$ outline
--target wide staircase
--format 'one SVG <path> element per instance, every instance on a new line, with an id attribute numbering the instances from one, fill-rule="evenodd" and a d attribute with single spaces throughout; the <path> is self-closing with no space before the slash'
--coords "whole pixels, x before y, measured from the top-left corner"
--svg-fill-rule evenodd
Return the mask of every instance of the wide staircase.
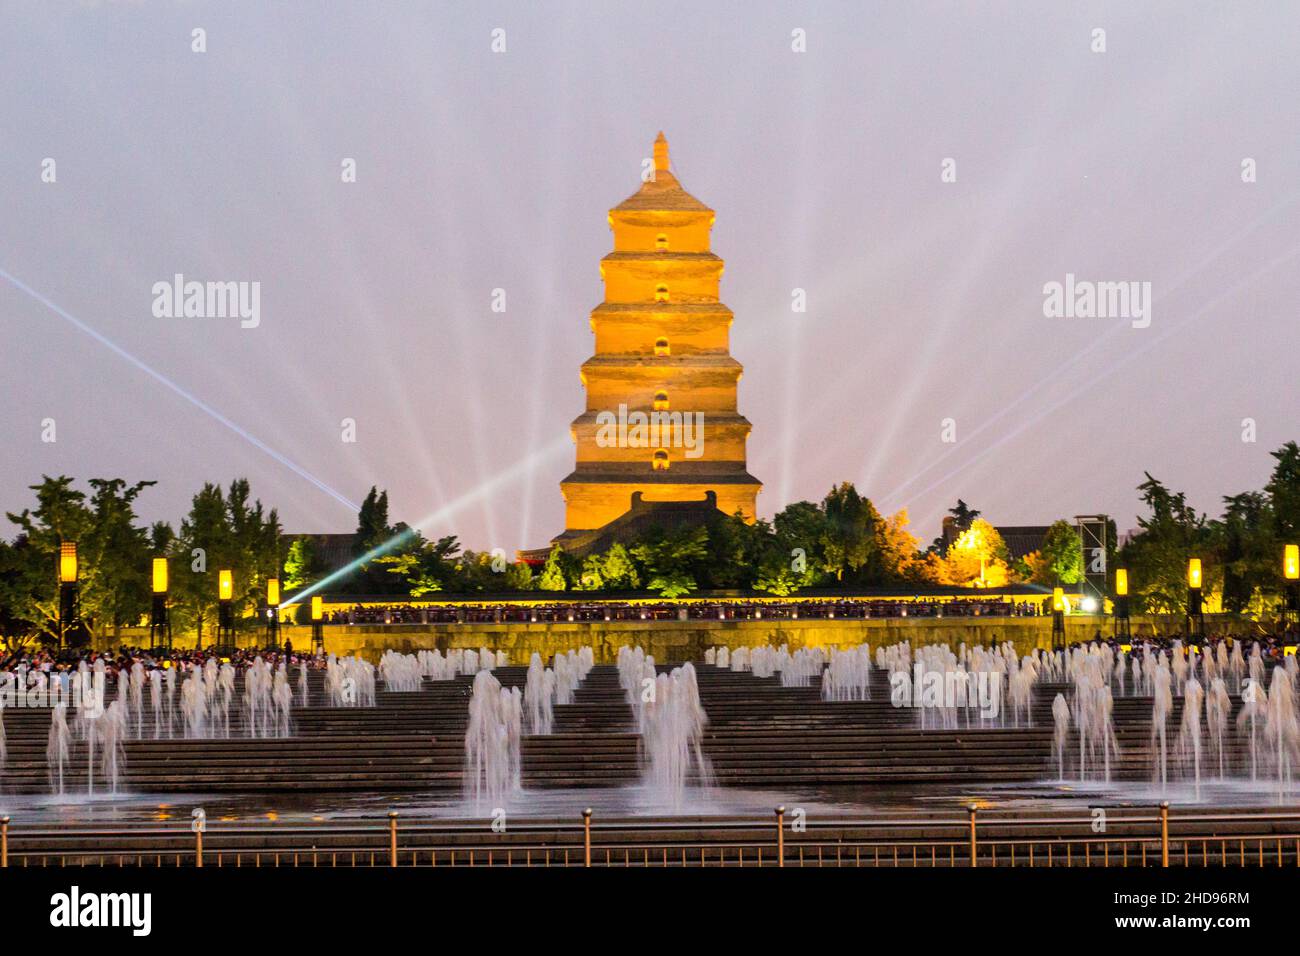
<path id="1" fill-rule="evenodd" d="M 875 672 L 869 701 L 823 702 L 819 686 L 782 688 L 779 677 L 761 678 L 701 664 L 696 666 L 702 701 L 708 717 L 704 747 L 718 785 L 769 789 L 1024 782 L 1050 779 L 1057 775 L 1051 701 L 1065 686 L 1041 685 L 1035 691 L 1032 720 L 1020 727 L 992 726 L 963 714 L 956 727 L 922 729 L 920 711 L 891 705 L 886 674 Z M 179 714 L 155 727 L 147 689 L 138 728 L 133 713 L 122 765 L 122 788 L 139 793 L 203 793 L 459 791 L 472 677 L 430 682 L 413 694 L 378 690 L 373 707 L 330 706 L 321 672 L 311 672 L 307 705 L 301 706 L 296 672 L 293 676 L 292 737 L 249 737 L 240 706 L 243 679 L 237 684 L 228 737 L 185 739 Z M 522 744 L 523 783 L 529 788 L 622 786 L 638 780 L 640 740 L 614 666 L 594 667 L 569 704 L 556 706 L 553 734 L 525 737 Z M 2 711 L 8 751 L 0 777 L 0 793 L 49 793 L 52 787 L 46 756 L 51 711 L 9 706 Z M 1110 766 L 1113 780 L 1152 779 L 1151 698 L 1117 697 L 1113 721 L 1120 750 Z M 85 742 L 74 739 L 62 786 L 70 795 L 87 793 L 90 756 Z M 526 668 L 510 665 L 493 671 L 504 686 L 524 688 Z M 1177 698 L 1169 722 L 1170 764 L 1182 708 Z M 1238 768 L 1248 759 L 1236 734 L 1228 758 Z M 1077 768 L 1077 738 L 1072 731 L 1067 759 L 1072 772 Z M 108 788 L 95 754 L 95 792 Z M 1213 763 L 1207 749 L 1202 762 L 1208 773 Z"/>

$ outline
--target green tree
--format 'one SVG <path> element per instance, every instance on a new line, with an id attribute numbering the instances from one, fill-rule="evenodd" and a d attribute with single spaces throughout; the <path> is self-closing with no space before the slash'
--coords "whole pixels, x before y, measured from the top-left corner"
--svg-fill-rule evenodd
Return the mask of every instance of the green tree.
<path id="1" fill-rule="evenodd" d="M 698 567 L 708 558 L 708 533 L 704 526 L 678 528 L 668 532 L 656 528 L 630 550 L 645 569 L 648 590 L 659 593 L 666 598 L 674 598 L 697 590 Z"/>
<path id="2" fill-rule="evenodd" d="M 1275 524 L 1269 497 L 1265 492 L 1247 492 L 1224 498 L 1225 510 L 1222 520 L 1210 522 L 1208 526 L 1223 574 L 1223 609 L 1232 613 L 1261 612 L 1264 598 L 1277 593 L 1278 571 L 1281 549 L 1273 533 Z"/>
<path id="3" fill-rule="evenodd" d="M 17 513 L 7 513 L 8 519 L 19 527 L 21 543 L 10 556 L 14 562 L 11 595 L 16 603 L 11 612 L 15 619 L 32 623 L 39 640 L 57 640 L 59 607 L 58 588 L 55 573 L 55 561 L 61 542 L 81 542 L 90 531 L 93 515 L 85 501 L 85 494 L 73 487 L 74 478 L 66 476 L 52 478 L 43 475 L 41 483 L 29 487 L 36 495 L 37 507 Z M 79 573 L 84 574 L 87 568 L 79 556 Z M 95 595 L 89 595 L 92 607 Z"/>
<path id="4" fill-rule="evenodd" d="M 615 542 L 604 555 L 601 570 L 601 575 L 608 590 L 633 591 L 640 588 L 641 582 L 636 566 L 627 548 L 621 543 Z"/>
<path id="5" fill-rule="evenodd" d="M 831 490 L 823 501 L 822 509 L 826 517 L 826 527 L 821 540 L 823 569 L 841 583 L 846 574 L 853 575 L 865 566 L 875 555 L 875 531 L 881 517 L 869 500 L 859 494 L 851 483 L 845 482 Z"/>
<path id="6" fill-rule="evenodd" d="M 1148 473 L 1138 489 L 1150 512 L 1148 516 L 1139 518 L 1139 530 L 1122 551 L 1122 561 L 1129 570 L 1131 595 L 1135 610 L 1159 613 L 1185 613 L 1187 606 L 1186 571 L 1189 556 L 1205 551 L 1209 542 L 1204 518 L 1188 505 L 1184 494 L 1172 492 Z M 1207 585 L 1210 568 L 1205 568 Z"/>
<path id="7" fill-rule="evenodd" d="M 583 561 L 574 590 L 591 591 L 603 590 L 606 585 L 603 575 L 604 561 L 602 556 L 598 554 L 589 554 Z"/>
<path id="8" fill-rule="evenodd" d="M 537 580 L 537 589 L 545 591 L 562 591 L 566 589 L 567 583 L 565 553 L 562 547 L 557 544 L 552 547 L 542 571 Z"/>
<path id="9" fill-rule="evenodd" d="M 1082 577 L 1082 549 L 1078 530 L 1067 521 L 1062 519 L 1055 522 L 1049 527 L 1039 551 L 1040 562 L 1033 583 L 1051 586 L 1078 584 Z"/>
<path id="10" fill-rule="evenodd" d="M 520 561 L 509 564 L 506 569 L 503 584 L 506 591 L 525 591 L 532 590 L 534 585 L 534 575 L 532 567 L 526 562 Z"/>
<path id="11" fill-rule="evenodd" d="M 1295 441 L 1290 441 L 1271 454 L 1277 463 L 1264 490 L 1268 497 L 1275 537 L 1278 543 L 1295 543 L 1300 540 L 1300 449 Z"/>
<path id="12" fill-rule="evenodd" d="M 406 585 L 412 597 L 418 597 L 425 594 L 457 589 L 457 566 L 460 547 L 457 537 L 453 535 L 443 537 L 431 542 L 419 537 L 408 549 L 396 554 L 386 555 L 376 558 L 374 562 Z"/>
<path id="13" fill-rule="evenodd" d="M 315 548 L 311 539 L 305 536 L 298 536 L 291 542 L 284 561 L 283 574 L 283 586 L 287 594 L 295 592 L 311 585 L 319 573 Z"/>

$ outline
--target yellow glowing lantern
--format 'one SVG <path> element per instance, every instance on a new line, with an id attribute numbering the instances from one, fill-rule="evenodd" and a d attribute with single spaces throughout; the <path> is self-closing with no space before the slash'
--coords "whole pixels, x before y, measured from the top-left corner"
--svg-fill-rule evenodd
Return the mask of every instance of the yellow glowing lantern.
<path id="1" fill-rule="evenodd" d="M 1057 587 L 1052 591 L 1053 607 L 1054 612 L 1064 612 L 1067 608 L 1067 604 L 1063 588 Z"/>
<path id="2" fill-rule="evenodd" d="M 269 578 L 267 581 L 267 601 L 268 607 L 274 608 L 279 606 L 280 602 L 280 583 L 278 578 Z"/>
<path id="3" fill-rule="evenodd" d="M 1202 585 L 1202 563 L 1200 558 L 1190 558 L 1188 565 L 1187 578 L 1189 587 L 1195 589 L 1200 589 Z"/>
<path id="4" fill-rule="evenodd" d="M 1122 568 L 1116 570 L 1115 583 L 1115 592 L 1117 596 L 1127 596 L 1129 592 L 1127 570 Z"/>
<path id="5" fill-rule="evenodd" d="M 321 621 L 323 617 L 323 602 L 321 596 L 313 596 L 311 599 L 311 617 L 312 621 Z"/>
<path id="6" fill-rule="evenodd" d="M 61 542 L 58 559 L 58 579 L 61 584 L 73 584 L 77 582 L 78 576 L 78 565 L 77 546 L 75 542 Z"/>
<path id="7" fill-rule="evenodd" d="M 233 578 L 232 571 L 228 570 L 221 570 L 219 573 L 219 600 L 231 600 L 233 596 Z"/>
<path id="8" fill-rule="evenodd" d="M 165 594 L 168 590 L 169 581 L 168 560 L 164 557 L 157 557 L 152 560 L 152 593 L 157 594 Z"/>
<path id="9" fill-rule="evenodd" d="M 1300 545 L 1290 544 L 1284 546 L 1283 570 L 1285 579 L 1293 581 L 1300 579 Z"/>

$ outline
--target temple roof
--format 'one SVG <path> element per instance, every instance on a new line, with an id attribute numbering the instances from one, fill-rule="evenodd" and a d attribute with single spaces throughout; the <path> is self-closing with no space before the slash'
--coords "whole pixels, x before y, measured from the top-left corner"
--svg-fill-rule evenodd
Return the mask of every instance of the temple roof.
<path id="1" fill-rule="evenodd" d="M 660 131 L 654 145 L 654 178 L 643 183 L 638 191 L 614 208 L 612 212 L 675 211 L 713 212 L 712 210 L 687 192 L 669 169 L 668 143 Z"/>

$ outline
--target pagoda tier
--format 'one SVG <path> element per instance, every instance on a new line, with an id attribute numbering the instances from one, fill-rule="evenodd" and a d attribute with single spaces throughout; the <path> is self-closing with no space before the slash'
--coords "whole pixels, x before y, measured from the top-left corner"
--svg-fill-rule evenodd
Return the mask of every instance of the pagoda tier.
<path id="1" fill-rule="evenodd" d="M 760 483 L 746 471 L 746 445 L 751 425 L 737 410 L 737 387 L 743 368 L 728 352 L 732 312 L 718 300 L 724 262 L 709 249 L 714 212 L 684 190 L 669 168 L 667 144 L 661 133 L 654 146 L 654 174 L 635 194 L 609 212 L 615 249 L 600 262 L 606 300 L 590 313 L 596 353 L 582 365 L 581 379 L 586 391 L 586 408 L 570 427 L 576 450 L 576 469 L 561 484 L 566 503 L 566 531 L 558 540 L 603 527 L 630 512 L 635 494 L 642 510 L 658 502 L 715 502 L 718 510 L 753 520 Z"/>

